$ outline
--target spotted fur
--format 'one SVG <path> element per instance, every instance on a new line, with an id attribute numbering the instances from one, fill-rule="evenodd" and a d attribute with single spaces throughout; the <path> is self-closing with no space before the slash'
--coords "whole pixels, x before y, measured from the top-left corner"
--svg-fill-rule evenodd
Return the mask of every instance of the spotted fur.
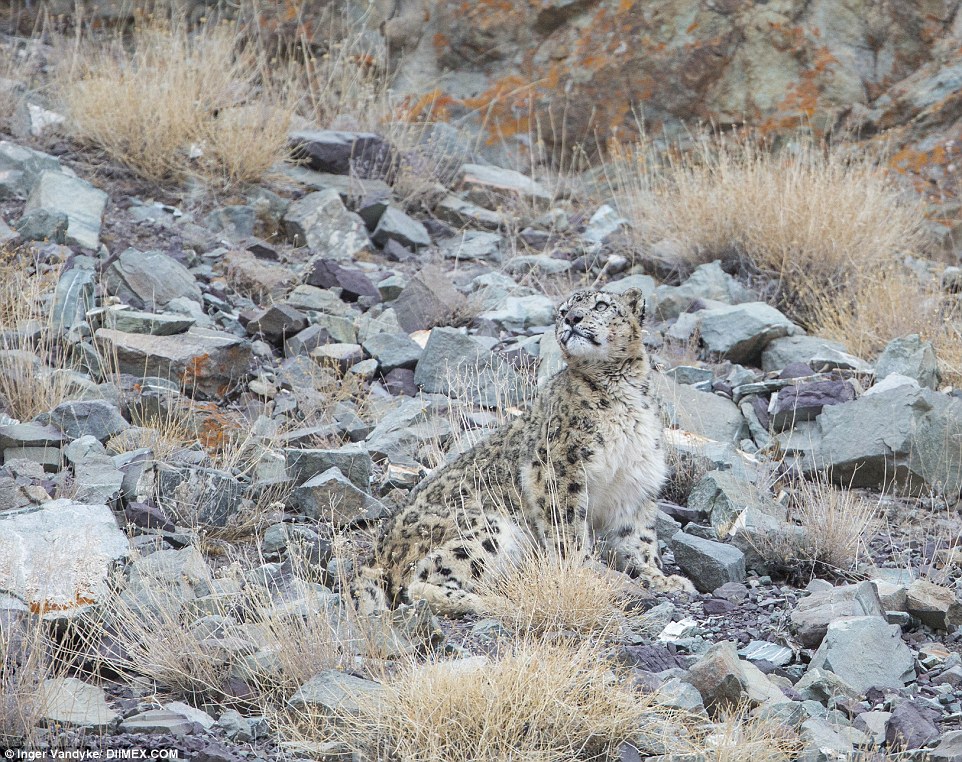
<path id="1" fill-rule="evenodd" d="M 659 418 L 648 393 L 650 363 L 643 346 L 644 297 L 634 288 L 622 295 L 586 290 L 576 292 L 559 307 L 555 333 L 568 365 L 544 385 L 529 411 L 427 478 L 416 490 L 408 504 L 387 521 L 376 544 L 373 563 L 361 569 L 353 590 L 361 612 L 371 613 L 403 602 L 424 599 L 438 613 L 456 615 L 483 610 L 477 592 L 479 581 L 516 562 L 532 549 L 561 555 L 573 549 L 595 548 L 615 566 L 658 590 L 693 591 L 689 580 L 662 573 L 655 531 L 655 502 L 666 473 Z"/>

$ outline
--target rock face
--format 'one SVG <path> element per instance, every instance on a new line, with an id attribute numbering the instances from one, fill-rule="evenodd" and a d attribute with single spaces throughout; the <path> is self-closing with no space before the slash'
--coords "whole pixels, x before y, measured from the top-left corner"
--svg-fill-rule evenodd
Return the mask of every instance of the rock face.
<path id="1" fill-rule="evenodd" d="M 897 485 L 916 491 L 931 489 L 957 495 L 962 487 L 962 401 L 925 389 L 909 386 L 900 386 L 843 404 L 826 407 L 818 418 L 822 439 L 817 456 L 818 464 L 830 470 L 833 479 L 844 485 L 879 487 Z"/>
<path id="2" fill-rule="evenodd" d="M 400 70 L 401 82 L 420 93 L 434 85 L 462 107 L 486 109 L 495 102 L 493 122 L 486 125 L 491 137 L 523 133 L 521 102 L 539 110 L 557 108 L 575 134 L 590 134 L 592 127 L 599 128 L 602 143 L 614 128 L 634 130 L 629 103 L 642 104 L 649 132 L 677 128 L 681 123 L 712 122 L 720 126 L 749 122 L 766 130 L 785 128 L 813 118 L 812 127 L 823 131 L 852 108 L 863 108 L 932 57 L 952 21 L 952 3 L 874 5 L 852 2 L 841 8 L 831 2 L 767 4 L 692 4 L 666 0 L 643 3 L 608 0 L 502 5 L 485 3 L 467 6 L 453 0 L 430 1 L 429 21 L 417 23 L 405 39 L 407 48 L 417 48 Z M 940 100 L 938 92 L 924 91 L 917 85 L 886 110 L 904 115 Z M 512 84 L 521 81 L 538 84 L 523 95 L 511 95 Z"/>
<path id="3" fill-rule="evenodd" d="M 85 605 L 102 600 L 107 593 L 107 576 L 112 563 L 126 556 L 130 550 L 127 537 L 118 527 L 113 515 L 107 506 L 78 504 L 65 498 L 49 502 L 39 507 L 0 512 L 0 588 L 13 592 L 39 611 L 71 612 Z"/>

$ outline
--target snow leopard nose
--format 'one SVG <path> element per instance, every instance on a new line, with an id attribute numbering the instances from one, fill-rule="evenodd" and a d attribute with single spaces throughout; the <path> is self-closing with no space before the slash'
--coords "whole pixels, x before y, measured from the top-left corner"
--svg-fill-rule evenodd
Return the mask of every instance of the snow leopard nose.
<path id="1" fill-rule="evenodd" d="M 574 326 L 581 322 L 583 318 L 581 311 L 575 310 L 570 310 L 566 315 L 564 319 L 567 324 Z"/>

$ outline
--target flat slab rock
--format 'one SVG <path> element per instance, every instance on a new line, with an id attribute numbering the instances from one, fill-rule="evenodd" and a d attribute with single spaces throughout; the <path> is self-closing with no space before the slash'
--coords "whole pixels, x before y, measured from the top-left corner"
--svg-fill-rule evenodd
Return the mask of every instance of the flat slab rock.
<path id="1" fill-rule="evenodd" d="M 181 386 L 209 397 L 222 397 L 247 376 L 251 352 L 251 342 L 228 333 L 196 328 L 175 336 L 159 336 L 127 333 L 102 327 L 96 333 L 96 337 L 106 344 L 116 357 L 119 371 L 139 377 L 156 376 L 178 382 Z"/>
<path id="2" fill-rule="evenodd" d="M 127 556 L 130 542 L 119 527 L 110 509 L 104 505 L 84 505 L 65 498 L 48 502 L 41 506 L 0 513 L 0 588 L 15 594 L 40 611 L 70 612 L 88 604 L 95 603 L 108 594 L 107 586 L 108 572 L 114 562 Z"/>

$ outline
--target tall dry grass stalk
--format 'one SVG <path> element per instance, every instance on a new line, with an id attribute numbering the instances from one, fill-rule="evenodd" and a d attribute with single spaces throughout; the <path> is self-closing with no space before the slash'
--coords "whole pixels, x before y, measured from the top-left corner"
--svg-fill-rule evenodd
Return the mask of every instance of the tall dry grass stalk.
<path id="1" fill-rule="evenodd" d="M 259 179 L 286 154 L 287 134 L 295 108 L 294 79 L 277 60 L 246 38 L 233 22 L 190 31 L 184 22 L 159 17 L 138 24 L 129 42 L 119 38 L 105 42 L 79 38 L 70 48 L 64 64 L 55 72 L 55 87 L 77 137 L 150 181 L 178 184 L 193 175 L 222 190 Z"/>
<path id="2" fill-rule="evenodd" d="M 69 398 L 74 386 L 71 374 L 65 371 L 68 361 L 60 342 L 59 332 L 51 322 L 49 295 L 54 289 L 61 270 L 61 263 L 43 264 L 30 258 L 28 249 L 0 249 L 0 411 L 20 420 L 28 420 L 40 413 L 48 411 Z"/>
<path id="3" fill-rule="evenodd" d="M 47 629 L 40 616 L 24 613 L 20 616 L 14 609 L 7 609 L 7 615 L 0 623 L 0 748 L 16 748 L 26 743 L 35 731 L 43 712 L 43 682 L 54 675 L 53 648 Z"/>

